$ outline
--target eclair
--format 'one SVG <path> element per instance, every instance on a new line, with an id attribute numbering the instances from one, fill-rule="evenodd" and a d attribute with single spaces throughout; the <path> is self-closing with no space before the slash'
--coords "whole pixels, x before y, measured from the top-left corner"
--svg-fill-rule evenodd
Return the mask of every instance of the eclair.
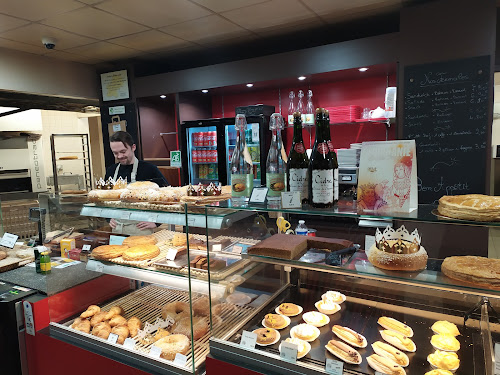
<path id="1" fill-rule="evenodd" d="M 378 324 L 382 326 L 382 327 L 386 329 L 395 331 L 400 333 L 408 337 L 413 337 L 413 332 L 412 328 L 401 322 L 393 318 L 387 317 L 383 316 L 385 317 L 380 317 L 378 320 Z"/>
<path id="2" fill-rule="evenodd" d="M 391 360 L 383 357 L 377 354 L 373 354 L 369 356 L 368 355 L 367 360 L 368 364 L 376 371 L 389 375 L 407 375 L 404 369 Z"/>
<path id="3" fill-rule="evenodd" d="M 349 344 L 361 348 L 365 348 L 367 345 L 367 341 L 365 337 L 359 334 L 353 330 L 349 328 L 338 325 L 334 325 L 332 328 L 332 331 L 336 336 L 345 341 Z"/>
<path id="4" fill-rule="evenodd" d="M 403 367 L 409 366 L 409 359 L 407 355 L 401 351 L 388 344 L 381 341 L 377 341 L 371 345 L 375 353 L 383 357 L 393 360 L 397 364 Z"/>
<path id="5" fill-rule="evenodd" d="M 355 350 L 355 349 L 340 341 L 334 340 L 330 340 L 325 347 L 329 352 L 345 362 L 352 364 L 359 364 L 362 362 L 362 358 L 359 352 Z"/>
<path id="6" fill-rule="evenodd" d="M 416 346 L 414 342 L 409 338 L 405 336 L 398 332 L 389 330 L 382 330 L 380 332 L 384 340 L 403 351 L 414 352 L 416 351 Z"/>

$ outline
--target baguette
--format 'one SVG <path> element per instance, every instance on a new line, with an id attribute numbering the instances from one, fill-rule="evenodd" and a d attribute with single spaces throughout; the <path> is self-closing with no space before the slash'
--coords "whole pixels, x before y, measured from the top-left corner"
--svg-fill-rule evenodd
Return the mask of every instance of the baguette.
<path id="1" fill-rule="evenodd" d="M 404 351 L 411 352 L 416 352 L 416 346 L 414 342 L 409 338 L 401 334 L 401 333 L 389 330 L 383 330 L 379 332 L 381 333 L 383 339 L 397 348 Z"/>
<path id="2" fill-rule="evenodd" d="M 367 347 L 367 341 L 365 337 L 359 334 L 353 330 L 349 328 L 338 325 L 334 325 L 332 328 L 332 331 L 336 336 L 350 344 L 356 347 L 363 348 Z"/>
<path id="3" fill-rule="evenodd" d="M 377 354 L 371 354 L 367 359 L 368 364 L 375 370 L 388 375 L 407 375 L 404 369 L 393 361 L 387 358 L 385 358 Z"/>
<path id="4" fill-rule="evenodd" d="M 409 366 L 409 359 L 407 355 L 401 351 L 386 343 L 379 341 L 372 344 L 373 351 L 377 354 L 383 357 L 393 360 L 397 364 L 403 367 Z"/>
<path id="5" fill-rule="evenodd" d="M 334 340 L 330 340 L 325 347 L 329 352 L 344 361 L 351 364 L 355 364 L 359 365 L 362 361 L 362 358 L 359 352 L 355 350 L 355 349 L 340 341 Z"/>
<path id="6" fill-rule="evenodd" d="M 385 317 L 380 317 L 378 320 L 378 324 L 382 326 L 382 327 L 386 329 L 395 331 L 400 333 L 408 337 L 412 338 L 414 333 L 412 329 L 412 328 L 401 322 L 393 318 L 387 317 L 383 316 Z"/>

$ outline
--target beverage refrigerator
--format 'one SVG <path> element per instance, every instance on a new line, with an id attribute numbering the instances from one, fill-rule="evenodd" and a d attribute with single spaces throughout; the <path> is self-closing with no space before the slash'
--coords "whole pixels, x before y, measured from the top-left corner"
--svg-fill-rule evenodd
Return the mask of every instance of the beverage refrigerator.
<path id="1" fill-rule="evenodd" d="M 181 123 L 180 140 L 182 164 L 182 184 L 207 184 L 220 182 L 224 185 L 230 185 L 230 170 L 231 156 L 236 143 L 235 117 L 189 121 Z M 265 166 L 271 135 L 269 128 L 269 116 L 261 115 L 247 116 L 247 129 L 245 133 L 248 150 L 252 159 L 254 172 L 254 186 L 265 185 Z"/>

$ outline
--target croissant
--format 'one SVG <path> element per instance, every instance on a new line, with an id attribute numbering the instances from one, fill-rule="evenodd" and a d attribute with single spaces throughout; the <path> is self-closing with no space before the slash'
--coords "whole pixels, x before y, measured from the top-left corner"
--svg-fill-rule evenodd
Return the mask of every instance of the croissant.
<path id="1" fill-rule="evenodd" d="M 105 339 L 108 339 L 108 337 L 111 332 L 111 326 L 106 322 L 101 322 L 96 325 L 92 330 L 92 335 Z"/>
<path id="2" fill-rule="evenodd" d="M 139 329 L 142 329 L 142 323 L 140 319 L 134 316 L 128 320 L 127 325 L 129 329 L 130 336 L 133 337 L 137 335 Z"/>
<path id="3" fill-rule="evenodd" d="M 107 313 L 103 311 L 99 312 L 93 316 L 92 317 L 90 321 L 91 326 L 94 326 L 104 321 L 106 319 L 104 319 Z"/>
<path id="4" fill-rule="evenodd" d="M 113 318 L 114 316 L 119 315 L 123 315 L 124 311 L 122 307 L 118 306 L 113 306 L 106 315 L 104 320 L 109 320 Z"/>
<path id="5" fill-rule="evenodd" d="M 91 325 L 89 320 L 80 318 L 76 318 L 71 327 L 72 328 L 79 331 L 87 333 L 91 332 L 90 331 Z"/>
<path id="6" fill-rule="evenodd" d="M 127 326 L 127 321 L 124 317 L 120 315 L 116 315 L 109 321 L 109 325 L 112 327 L 118 326 L 122 325 Z"/>
<path id="7" fill-rule="evenodd" d="M 123 326 L 117 326 L 112 328 L 111 333 L 117 334 L 119 336 L 117 340 L 118 345 L 119 344 L 123 344 L 125 340 L 129 335 L 129 331 L 128 327 L 121 325 Z"/>
<path id="8" fill-rule="evenodd" d="M 92 316 L 99 312 L 100 312 L 100 307 L 95 305 L 92 305 L 88 307 L 86 311 L 85 311 L 79 316 L 82 318 L 87 318 Z"/>

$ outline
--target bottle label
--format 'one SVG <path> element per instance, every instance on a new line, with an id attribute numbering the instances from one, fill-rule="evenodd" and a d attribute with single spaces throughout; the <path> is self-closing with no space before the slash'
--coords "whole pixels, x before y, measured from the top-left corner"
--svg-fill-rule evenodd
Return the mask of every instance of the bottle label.
<path id="1" fill-rule="evenodd" d="M 306 153 L 305 152 L 305 149 L 303 143 L 296 143 L 294 147 L 294 149 L 297 153 L 302 154 Z"/>
<path id="2" fill-rule="evenodd" d="M 305 114 L 301 114 L 301 118 L 302 124 L 305 124 L 306 120 L 306 115 Z"/>
<path id="3" fill-rule="evenodd" d="M 289 174 L 290 172 L 289 185 L 289 191 L 292 192 L 297 191 L 301 192 L 301 200 L 307 198 L 308 192 L 308 168 L 291 168 Z"/>
<path id="4" fill-rule="evenodd" d="M 339 200 L 339 171 L 337 167 L 334 171 L 334 200 L 337 201 Z"/>
<path id="5" fill-rule="evenodd" d="M 293 115 L 288 115 L 288 125 L 289 125 L 293 126 L 294 122 L 294 118 Z"/>
<path id="6" fill-rule="evenodd" d="M 327 142 L 328 148 L 330 152 L 335 152 L 333 145 L 330 140 L 328 141 Z"/>
<path id="7" fill-rule="evenodd" d="M 311 177 L 312 181 L 312 203 L 320 203 L 324 204 L 331 203 L 334 201 L 334 169 L 318 170 L 314 170 L 313 168 Z M 338 171 L 337 173 L 337 182 L 338 180 Z M 337 189 L 337 197 L 338 195 L 338 187 Z"/>
<path id="8" fill-rule="evenodd" d="M 249 197 L 253 188 L 253 174 L 231 174 L 231 179 L 232 197 Z"/>
<path id="9" fill-rule="evenodd" d="M 320 154 L 325 155 L 329 152 L 329 148 L 327 143 L 326 142 L 322 142 L 317 145 L 317 150 Z"/>
<path id="10" fill-rule="evenodd" d="M 284 176 L 282 173 L 267 173 L 266 176 L 266 185 L 269 190 L 268 191 L 268 197 L 277 197 L 281 196 L 281 192 L 286 190 L 285 189 Z"/>
<path id="11" fill-rule="evenodd" d="M 305 114 L 305 119 L 303 123 L 305 124 L 303 125 L 314 125 L 314 114 Z"/>

